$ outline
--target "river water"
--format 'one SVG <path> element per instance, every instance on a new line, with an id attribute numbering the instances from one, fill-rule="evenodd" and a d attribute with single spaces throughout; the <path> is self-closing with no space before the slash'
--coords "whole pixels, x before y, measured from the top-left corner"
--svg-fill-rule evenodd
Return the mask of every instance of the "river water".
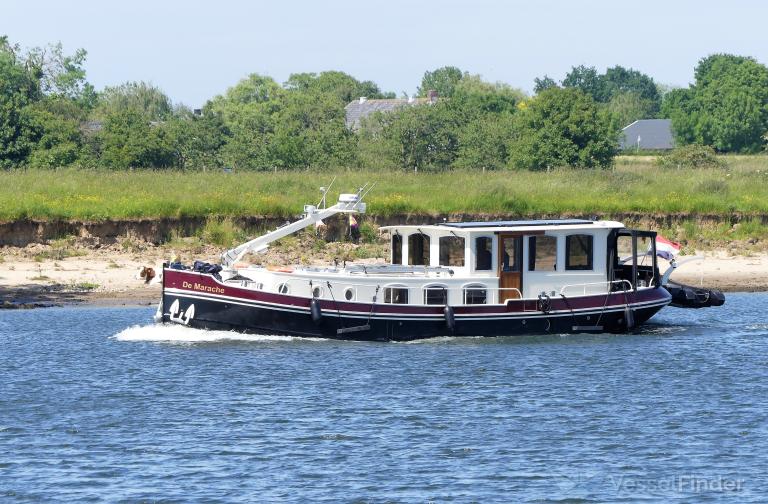
<path id="1" fill-rule="evenodd" d="M 0 502 L 144 501 L 157 502 L 469 502 L 766 502 L 768 495 L 768 294 L 733 294 L 722 308 L 695 311 L 667 308 L 640 331 L 630 335 L 580 335 L 506 338 L 439 338 L 411 344 L 340 342 L 199 331 L 177 326 L 152 326 L 150 308 L 62 308 L 0 312 Z"/>

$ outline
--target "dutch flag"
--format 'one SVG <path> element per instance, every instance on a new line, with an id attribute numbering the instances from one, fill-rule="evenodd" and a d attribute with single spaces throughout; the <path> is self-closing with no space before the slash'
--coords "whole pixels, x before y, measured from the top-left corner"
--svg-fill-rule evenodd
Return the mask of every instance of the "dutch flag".
<path id="1" fill-rule="evenodd" d="M 656 255 L 668 261 L 672 260 L 680 253 L 681 247 L 679 243 L 671 241 L 667 239 L 660 235 L 657 235 L 656 240 Z"/>

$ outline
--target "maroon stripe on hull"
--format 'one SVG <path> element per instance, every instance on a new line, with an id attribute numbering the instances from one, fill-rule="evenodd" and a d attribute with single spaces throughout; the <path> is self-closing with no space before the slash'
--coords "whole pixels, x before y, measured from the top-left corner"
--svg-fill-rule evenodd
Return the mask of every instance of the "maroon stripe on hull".
<path id="1" fill-rule="evenodd" d="M 177 289 L 198 295 L 216 295 L 227 296 L 244 300 L 307 309 L 309 308 L 310 298 L 240 288 L 220 282 L 211 275 L 184 270 L 164 269 L 164 289 Z M 670 301 L 671 297 L 664 288 L 636 291 L 618 292 L 610 294 L 606 301 L 606 294 L 563 298 L 559 296 L 550 299 L 551 311 L 565 311 L 604 308 L 623 307 L 627 304 Z M 373 305 L 373 313 L 377 315 L 443 315 L 443 306 L 403 305 L 359 303 L 352 303 L 336 300 L 320 299 L 320 305 L 323 310 L 332 311 L 357 312 L 363 315 L 368 315 Z M 537 300 L 513 300 L 504 305 L 455 306 L 454 310 L 456 315 L 501 315 L 515 313 L 532 313 L 539 312 Z"/>

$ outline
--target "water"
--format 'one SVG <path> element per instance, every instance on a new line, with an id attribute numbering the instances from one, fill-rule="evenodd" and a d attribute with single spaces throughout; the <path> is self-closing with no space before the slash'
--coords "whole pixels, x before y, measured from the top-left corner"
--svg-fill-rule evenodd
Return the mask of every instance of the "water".
<path id="1" fill-rule="evenodd" d="M 491 502 L 765 502 L 768 491 L 768 377 L 768 294 L 730 295 L 724 308 L 695 311 L 666 309 L 637 335 L 580 335 L 489 339 L 438 338 L 414 344 L 340 342 L 231 334 L 149 325 L 153 309 L 70 308 L 0 312 L 0 502 L 140 501 L 183 502 L 331 501 L 336 502 Z"/>

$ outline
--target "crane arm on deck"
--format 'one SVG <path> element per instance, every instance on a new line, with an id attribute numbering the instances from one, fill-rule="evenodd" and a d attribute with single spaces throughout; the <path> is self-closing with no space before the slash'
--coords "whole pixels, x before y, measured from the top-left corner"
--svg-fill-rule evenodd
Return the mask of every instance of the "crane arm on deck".
<path id="1" fill-rule="evenodd" d="M 230 268 L 249 252 L 263 252 L 268 248 L 269 244 L 284 237 L 299 231 L 331 216 L 341 213 L 365 213 L 366 205 L 362 200 L 365 188 L 364 187 L 354 194 L 341 194 L 337 203 L 329 208 L 318 208 L 313 205 L 304 205 L 304 216 L 299 220 L 285 225 L 273 231 L 242 244 L 221 254 L 221 263 L 224 268 Z"/>

